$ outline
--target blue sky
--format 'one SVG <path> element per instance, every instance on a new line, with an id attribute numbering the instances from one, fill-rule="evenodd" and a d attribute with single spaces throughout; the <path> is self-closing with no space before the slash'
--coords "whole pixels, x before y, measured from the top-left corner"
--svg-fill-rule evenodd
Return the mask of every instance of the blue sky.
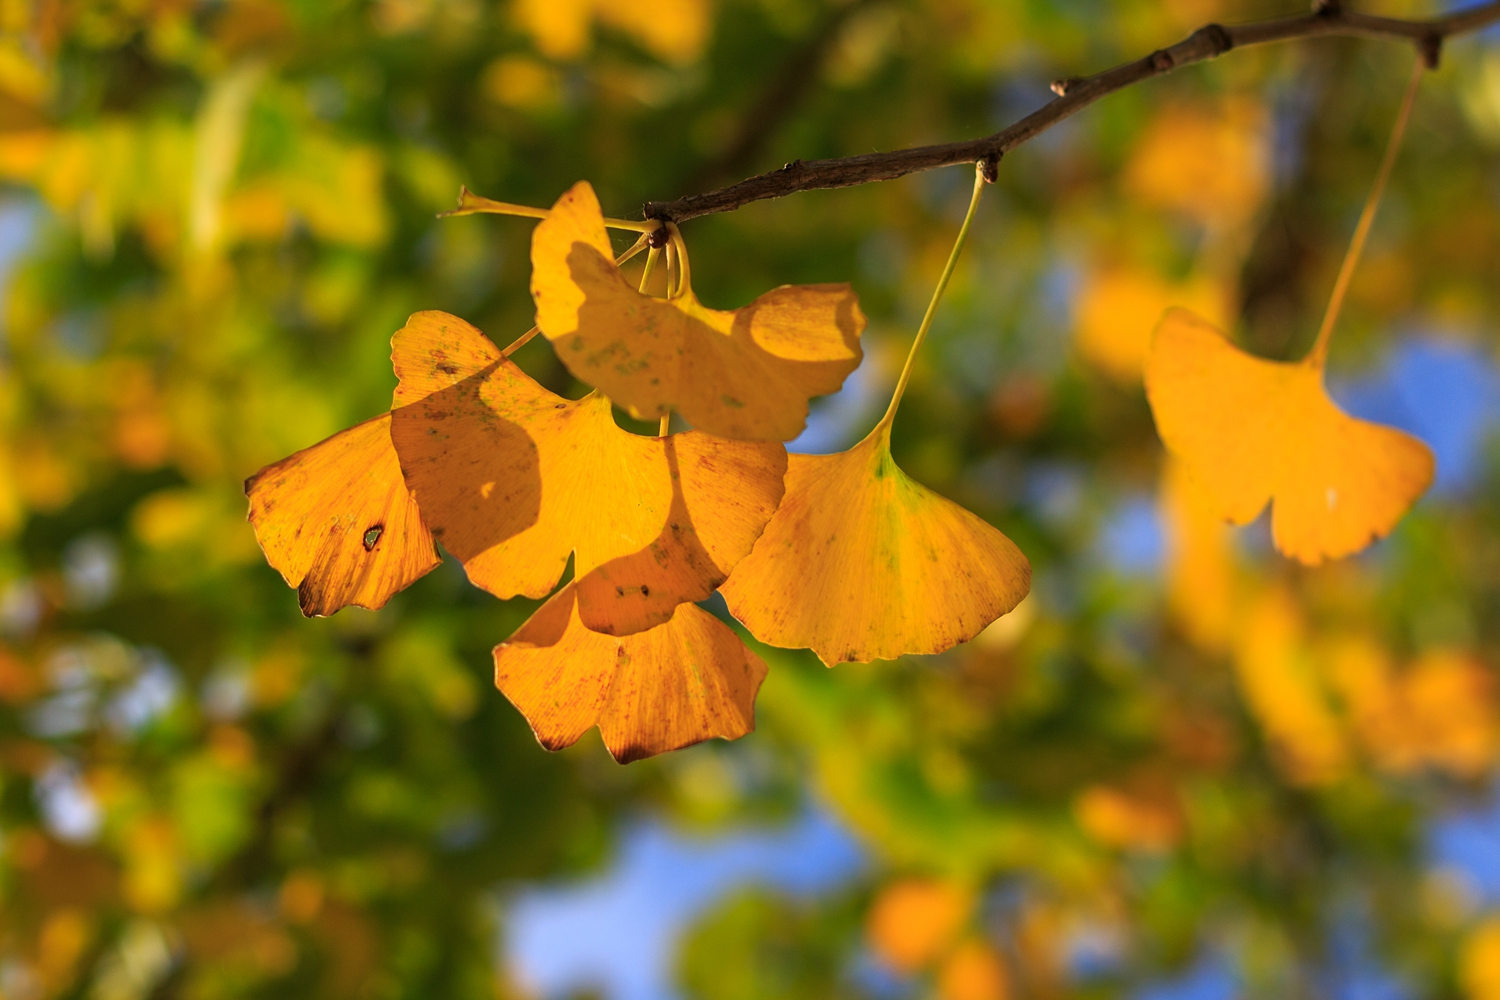
<path id="1" fill-rule="evenodd" d="M 667 1000 L 676 996 L 671 983 L 674 949 L 680 933 L 696 916 L 737 887 L 758 884 L 803 896 L 827 893 L 855 879 L 866 866 L 865 854 L 856 839 L 828 813 L 810 807 L 793 822 L 780 828 L 741 830 L 705 839 L 676 831 L 659 819 L 642 819 L 623 830 L 615 857 L 605 873 L 579 882 L 526 888 L 510 899 L 505 950 L 510 967 L 522 984 L 545 998 L 565 997 L 590 988 L 601 988 L 608 1000 Z"/>

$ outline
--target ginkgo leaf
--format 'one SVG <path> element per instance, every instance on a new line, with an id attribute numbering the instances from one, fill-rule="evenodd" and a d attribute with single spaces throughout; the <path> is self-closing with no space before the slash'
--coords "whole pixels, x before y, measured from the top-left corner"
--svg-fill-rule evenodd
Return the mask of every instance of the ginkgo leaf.
<path id="1" fill-rule="evenodd" d="M 1146 388 L 1159 433 L 1167 448 L 1182 459 L 1224 518 L 1239 525 L 1250 522 L 1272 501 L 1272 530 L 1277 550 L 1309 565 L 1350 554 L 1388 533 L 1433 479 L 1434 456 L 1422 442 L 1396 429 L 1349 417 L 1332 402 L 1324 388 L 1322 365 L 1312 362 L 1280 363 L 1257 358 L 1235 348 L 1219 330 L 1185 309 L 1172 309 L 1164 317 L 1154 337 L 1146 371 Z"/>
<path id="2" fill-rule="evenodd" d="M 381 414 L 265 468 L 246 481 L 245 489 L 250 501 L 249 519 L 269 563 L 298 591 L 300 608 L 306 616 L 325 616 L 351 604 L 374 610 L 441 563 L 431 534 L 405 484 L 391 438 L 391 414 Z"/>
<path id="3" fill-rule="evenodd" d="M 1009 538 L 977 516 L 910 479 L 891 459 L 888 424 L 883 424 L 846 453 L 790 456 L 784 500 L 750 555 L 742 561 L 722 589 L 732 613 L 760 640 L 779 646 L 812 648 L 824 663 L 889 659 L 911 653 L 937 653 L 970 639 L 1025 598 L 1030 586 L 1030 563 Z"/>
<path id="4" fill-rule="evenodd" d="M 570 745 L 596 724 L 611 755 L 623 764 L 715 737 L 734 740 L 754 730 L 754 699 L 768 668 L 725 624 L 693 604 L 685 604 L 667 624 L 619 638 L 588 629 L 580 618 L 578 587 L 571 583 L 540 608 L 509 640 L 494 649 L 496 685 L 527 719 L 542 746 L 554 751 Z"/>
<path id="5" fill-rule="evenodd" d="M 697 431 L 656 438 L 631 434 L 615 424 L 609 400 L 596 393 L 575 401 L 552 394 L 507 360 L 478 330 L 458 318 L 439 312 L 416 313 L 393 339 L 393 361 L 398 377 L 392 435 L 406 480 L 436 538 L 463 563 L 471 581 L 500 597 L 543 597 L 554 588 L 573 554 L 580 617 L 590 629 L 623 636 L 667 621 L 680 603 L 706 599 L 750 550 L 781 499 L 787 455 L 779 443 L 722 440 Z"/>
<path id="6" fill-rule="evenodd" d="M 860 337 L 867 323 L 849 284 L 782 286 L 731 312 L 706 308 L 694 297 L 689 280 L 667 300 L 643 294 L 626 282 L 613 260 L 597 197 L 587 182 L 579 182 L 559 200 L 533 233 L 531 290 L 537 307 L 537 323 L 570 371 L 642 419 L 657 419 L 675 409 L 694 427 L 723 438 L 788 441 L 803 430 L 810 397 L 836 391 L 861 360 Z"/>

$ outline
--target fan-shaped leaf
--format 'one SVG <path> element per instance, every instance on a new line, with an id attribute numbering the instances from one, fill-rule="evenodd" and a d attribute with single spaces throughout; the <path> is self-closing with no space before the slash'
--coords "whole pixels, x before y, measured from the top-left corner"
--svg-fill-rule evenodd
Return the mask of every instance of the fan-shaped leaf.
<path id="1" fill-rule="evenodd" d="M 675 409 L 694 427 L 718 436 L 747 440 L 791 440 L 804 427 L 810 397 L 836 391 L 861 360 L 860 338 L 866 321 L 848 284 L 783 286 L 732 312 L 709 309 L 699 303 L 688 285 L 666 300 L 645 295 L 627 283 L 614 263 L 599 205 L 591 186 L 582 181 L 565 194 L 535 229 L 532 244 L 532 287 L 540 330 L 557 345 L 558 355 L 574 375 L 597 388 L 641 419 L 656 419 Z"/>
<path id="2" fill-rule="evenodd" d="M 541 744 L 553 751 L 570 745 L 597 723 L 607 749 L 622 764 L 715 737 L 733 740 L 754 730 L 754 700 L 767 668 L 722 622 L 692 604 L 684 605 L 668 623 L 622 638 L 591 631 L 579 617 L 578 587 L 570 583 L 536 612 L 508 641 L 494 649 L 496 685 L 527 719 Z"/>
<path id="3" fill-rule="evenodd" d="M 268 561 L 298 593 L 301 610 L 308 616 L 326 616 L 350 604 L 372 609 L 381 608 L 391 596 L 436 567 L 441 561 L 430 534 L 405 484 L 391 440 L 391 414 L 381 414 L 265 468 L 245 482 L 250 503 L 249 519 Z"/>
<path id="4" fill-rule="evenodd" d="M 570 554 L 574 554 L 580 616 L 590 629 L 623 636 L 669 620 L 678 604 L 707 598 L 752 546 L 781 499 L 786 458 L 781 444 L 726 441 L 696 431 L 658 439 L 631 434 L 615 425 L 609 400 L 596 393 L 574 402 L 549 392 L 504 358 L 476 328 L 445 313 L 416 313 L 393 339 L 393 361 L 399 378 L 392 434 L 406 479 L 435 535 L 464 565 L 473 583 L 501 597 L 547 595 L 561 577 Z"/>
<path id="5" fill-rule="evenodd" d="M 733 614 L 760 640 L 779 646 L 812 648 L 826 664 L 891 658 L 910 653 L 936 653 L 970 639 L 1020 602 L 1029 590 L 1030 567 L 1026 558 L 1006 536 L 973 514 L 908 478 L 890 456 L 888 425 L 884 424 L 850 451 L 827 456 L 791 455 L 783 502 L 750 555 L 742 561 L 722 590 Z"/>
<path id="6" fill-rule="evenodd" d="M 1235 348 L 1218 329 L 1186 310 L 1173 308 L 1164 317 L 1154 337 L 1146 371 L 1146 387 L 1160 436 L 1168 449 L 1180 457 L 1225 518 L 1237 524 L 1248 523 L 1273 501 L 1272 528 L 1277 549 L 1309 565 L 1350 554 L 1388 533 L 1432 479 L 1435 463 L 1428 447 L 1402 431 L 1347 416 L 1326 395 L 1321 366 L 1311 362 L 1279 363 L 1257 358 Z"/>

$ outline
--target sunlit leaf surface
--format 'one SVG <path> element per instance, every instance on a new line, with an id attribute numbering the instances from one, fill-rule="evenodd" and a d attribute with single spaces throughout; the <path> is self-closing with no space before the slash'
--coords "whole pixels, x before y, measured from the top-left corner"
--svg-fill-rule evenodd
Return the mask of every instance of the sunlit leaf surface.
<path id="1" fill-rule="evenodd" d="M 1388 532 L 1431 482 L 1434 470 L 1433 453 L 1422 443 L 1404 432 L 1347 416 L 1331 401 L 1324 386 L 1322 368 L 1305 362 L 1281 363 L 1256 358 L 1234 347 L 1219 330 L 1186 310 L 1172 309 L 1163 319 L 1155 336 L 1146 369 L 1146 386 L 1159 432 L 1168 449 L 1180 457 L 1226 519 L 1239 525 L 1253 521 L 1270 501 L 1274 542 L 1282 553 L 1309 564 L 1352 554 Z"/>
<path id="2" fill-rule="evenodd" d="M 754 699 L 767 668 L 725 624 L 692 604 L 683 605 L 666 625 L 618 638 L 588 629 L 579 616 L 578 585 L 569 584 L 534 614 L 508 641 L 494 648 L 496 685 L 528 719 L 540 743 L 553 751 L 570 745 L 596 724 L 610 753 L 622 764 L 713 738 L 736 739 L 754 730 Z"/>
<path id="3" fill-rule="evenodd" d="M 374 609 L 441 563 L 431 536 L 404 481 L 391 440 L 391 417 L 385 413 L 263 469 L 246 482 L 251 521 L 268 561 L 298 593 L 300 607 L 307 616 L 329 615 L 350 604 Z"/>
<path id="4" fill-rule="evenodd" d="M 836 391 L 862 358 L 860 340 L 866 321 L 848 284 L 785 286 L 772 290 L 741 309 L 728 312 L 703 307 L 688 287 L 668 299 L 650 298 L 629 285 L 615 266 L 597 198 L 587 182 L 579 182 L 554 205 L 550 216 L 535 227 L 532 244 L 532 292 L 537 308 L 537 323 L 570 371 L 643 419 L 656 419 L 676 409 L 693 427 L 725 438 L 790 441 L 803 429 L 811 397 Z"/>
<path id="5" fill-rule="evenodd" d="M 624 635 L 666 622 L 680 603 L 707 598 L 751 547 L 781 499 L 786 456 L 780 443 L 728 441 L 694 431 L 662 438 L 635 435 L 616 426 L 608 399 L 596 393 L 571 401 L 547 391 L 509 361 L 474 327 L 445 313 L 416 313 L 391 341 L 398 378 L 392 434 L 407 482 L 438 540 L 462 561 L 473 583 L 499 596 L 543 597 L 555 586 L 573 554 L 579 616 L 591 630 Z"/>
<path id="6" fill-rule="evenodd" d="M 827 456 L 792 455 L 786 477 L 786 497 L 751 554 L 741 562 L 722 590 L 732 612 L 758 638 L 773 645 L 812 648 L 825 664 L 893 658 L 910 653 L 936 653 L 968 640 L 1019 603 L 1030 588 L 1030 562 L 1006 536 L 981 519 L 909 478 L 890 455 L 888 426 L 884 425 L 849 451 Z"/>

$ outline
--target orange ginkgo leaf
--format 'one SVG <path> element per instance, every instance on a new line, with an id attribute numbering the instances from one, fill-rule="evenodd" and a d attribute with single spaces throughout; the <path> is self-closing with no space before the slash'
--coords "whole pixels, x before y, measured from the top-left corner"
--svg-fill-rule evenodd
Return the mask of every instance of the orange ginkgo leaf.
<path id="1" fill-rule="evenodd" d="M 609 751 L 622 764 L 712 738 L 736 739 L 754 730 L 754 700 L 767 668 L 725 624 L 691 603 L 682 606 L 667 624 L 619 638 L 588 629 L 580 618 L 577 585 L 569 584 L 536 612 L 508 641 L 494 648 L 496 685 L 527 719 L 541 745 L 554 751 L 570 745 L 596 724 Z"/>
<path id="2" fill-rule="evenodd" d="M 250 501 L 249 519 L 268 561 L 298 593 L 300 607 L 306 616 L 327 616 L 350 604 L 375 610 L 441 562 L 432 538 L 405 483 L 391 439 L 391 414 L 381 414 L 265 468 L 246 481 L 245 489 Z"/>
<path id="3" fill-rule="evenodd" d="M 860 340 L 866 321 L 848 284 L 785 286 L 772 290 L 741 309 L 728 312 L 702 307 L 692 292 L 686 256 L 679 239 L 675 244 L 683 277 L 669 299 L 653 298 L 630 286 L 614 263 L 598 201 L 588 182 L 580 182 L 561 197 L 533 233 L 531 290 L 537 307 L 537 326 L 556 344 L 559 357 L 575 376 L 594 386 L 641 419 L 658 419 L 675 409 L 694 427 L 723 438 L 788 441 L 803 429 L 811 397 L 836 391 L 862 359 Z"/>
<path id="4" fill-rule="evenodd" d="M 722 440 L 697 431 L 650 438 L 626 432 L 615 423 L 609 400 L 596 393 L 575 401 L 550 393 L 506 359 L 482 333 L 461 319 L 439 312 L 417 312 L 393 338 L 393 363 L 400 382 L 395 394 L 392 436 L 405 478 L 435 536 L 463 563 L 471 581 L 500 597 L 544 597 L 556 584 L 573 554 L 579 616 L 590 629 L 623 636 L 667 621 L 680 603 L 706 599 L 751 548 L 781 499 L 787 455 L 779 443 Z"/>
<path id="5" fill-rule="evenodd" d="M 1387 534 L 1433 478 L 1434 456 L 1423 443 L 1399 430 L 1350 417 L 1335 405 L 1325 390 L 1321 359 L 1316 353 L 1300 363 L 1279 363 L 1257 358 L 1234 347 L 1218 329 L 1185 309 L 1172 309 L 1163 318 L 1154 337 L 1146 369 L 1146 388 L 1159 433 L 1166 447 L 1181 459 L 1224 518 L 1238 525 L 1250 522 L 1271 501 L 1273 537 L 1279 552 L 1309 564 L 1348 555 Z"/>
<path id="6" fill-rule="evenodd" d="M 884 420 L 866 439 L 845 453 L 790 456 L 784 500 L 749 556 L 742 561 L 721 590 L 733 614 L 760 640 L 779 646 L 812 648 L 824 663 L 889 659 L 911 653 L 937 653 L 970 639 L 1025 598 L 1030 586 L 1030 563 L 1009 538 L 977 516 L 910 479 L 893 461 L 889 448 L 890 423 Z"/>
<path id="7" fill-rule="evenodd" d="M 796 455 L 789 462 L 784 499 L 758 543 L 721 590 L 733 613 L 758 639 L 775 645 L 812 648 L 825 664 L 893 658 L 910 653 L 937 653 L 973 638 L 997 618 L 1015 608 L 1030 590 L 1030 564 L 1010 539 L 978 517 L 909 478 L 892 460 L 889 433 L 916 357 L 963 247 L 987 180 L 984 165 L 979 164 L 969 208 L 884 416 L 865 439 L 846 452 L 825 456 Z"/>

